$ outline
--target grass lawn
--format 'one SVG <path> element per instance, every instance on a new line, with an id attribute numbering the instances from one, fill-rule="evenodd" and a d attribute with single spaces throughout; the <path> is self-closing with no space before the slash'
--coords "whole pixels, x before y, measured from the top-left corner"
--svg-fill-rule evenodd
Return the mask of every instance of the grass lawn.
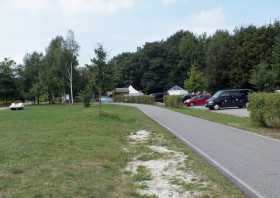
<path id="1" fill-rule="evenodd" d="M 25 198 L 42 198 L 46 197 L 63 198 L 114 198 L 143 197 L 136 193 L 137 186 L 133 183 L 133 178 L 123 171 L 127 164 L 138 153 L 128 153 L 122 148 L 128 146 L 128 135 L 137 130 L 144 129 L 151 131 L 164 137 L 164 144 L 173 149 L 186 153 L 189 157 L 186 166 L 203 178 L 210 186 L 208 190 L 213 197 L 243 197 L 243 195 L 215 170 L 194 154 L 173 136 L 134 108 L 108 105 L 102 108 L 107 113 L 98 118 L 97 108 L 93 107 L 86 109 L 79 105 L 69 106 L 56 105 L 52 106 L 29 106 L 23 111 L 0 111 L 0 198 L 16 197 Z"/>
<path id="2" fill-rule="evenodd" d="M 280 130 L 278 129 L 274 129 L 261 126 L 259 124 L 255 123 L 248 118 L 235 116 L 232 115 L 222 114 L 206 110 L 190 108 L 182 107 L 184 108 L 169 108 L 169 109 L 182 113 L 192 116 L 215 122 L 234 127 L 251 131 L 262 135 L 267 136 L 278 139 L 280 139 Z"/>

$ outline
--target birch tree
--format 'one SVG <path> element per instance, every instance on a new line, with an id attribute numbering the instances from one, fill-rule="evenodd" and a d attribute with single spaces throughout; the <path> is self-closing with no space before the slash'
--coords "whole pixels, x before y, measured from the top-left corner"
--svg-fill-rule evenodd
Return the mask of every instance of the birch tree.
<path id="1" fill-rule="evenodd" d="M 65 73 L 66 79 L 69 85 L 70 91 L 70 103 L 73 104 L 74 104 L 73 82 L 73 73 L 74 67 L 78 65 L 78 64 L 77 58 L 79 54 L 79 49 L 80 47 L 78 43 L 75 39 L 75 36 L 73 31 L 71 30 L 69 30 L 67 35 L 65 43 L 66 61 L 66 69 Z"/>

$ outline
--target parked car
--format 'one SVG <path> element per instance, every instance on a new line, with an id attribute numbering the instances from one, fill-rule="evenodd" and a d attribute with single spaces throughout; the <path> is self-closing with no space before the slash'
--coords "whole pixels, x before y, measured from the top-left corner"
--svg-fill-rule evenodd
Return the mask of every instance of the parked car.
<path id="1" fill-rule="evenodd" d="M 100 99 L 102 104 L 112 103 L 113 102 L 112 98 L 111 98 L 107 96 L 102 96 L 101 99 Z"/>
<path id="2" fill-rule="evenodd" d="M 182 101 L 184 104 L 185 102 L 185 101 L 192 98 L 196 96 L 197 95 L 191 94 L 190 94 L 183 96 Z"/>
<path id="3" fill-rule="evenodd" d="M 24 103 L 20 102 L 21 101 L 17 101 L 13 103 L 9 106 L 10 110 L 24 110 Z"/>
<path id="4" fill-rule="evenodd" d="M 234 90 L 225 90 L 219 91 L 212 96 L 208 101 L 206 105 L 210 110 L 214 110 L 212 109 L 218 110 L 222 108 L 232 107 L 245 108 L 248 102 L 248 96 L 251 91 L 252 90 L 246 89 L 236 89 Z"/>
<path id="5" fill-rule="evenodd" d="M 155 98 L 155 102 L 159 102 L 163 103 L 164 97 L 165 94 L 160 92 L 161 93 L 153 93 L 149 95 L 152 96 Z"/>
<path id="6" fill-rule="evenodd" d="M 198 95 L 193 97 L 189 99 L 188 99 L 183 103 L 187 106 L 204 106 L 207 102 L 210 97 L 210 95 Z"/>

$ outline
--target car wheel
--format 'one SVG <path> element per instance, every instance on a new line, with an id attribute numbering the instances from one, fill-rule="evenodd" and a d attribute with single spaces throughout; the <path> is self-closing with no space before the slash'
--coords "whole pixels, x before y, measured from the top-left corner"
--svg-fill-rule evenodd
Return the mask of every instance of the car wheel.
<path id="1" fill-rule="evenodd" d="M 190 106 L 192 106 L 192 107 L 196 105 L 193 103 L 191 103 Z"/>
<path id="2" fill-rule="evenodd" d="M 220 110 L 220 107 L 217 103 L 214 107 L 215 110 Z"/>

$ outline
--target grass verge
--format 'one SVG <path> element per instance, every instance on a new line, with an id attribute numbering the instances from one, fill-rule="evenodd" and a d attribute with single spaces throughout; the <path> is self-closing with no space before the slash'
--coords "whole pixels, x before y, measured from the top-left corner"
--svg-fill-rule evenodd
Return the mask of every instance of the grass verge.
<path id="1" fill-rule="evenodd" d="M 132 178 L 124 174 L 124 169 L 129 161 L 136 157 L 137 153 L 132 154 L 124 151 L 123 147 L 128 146 L 128 137 L 131 132 L 145 128 L 165 138 L 164 144 L 181 151 L 187 154 L 190 160 L 187 165 L 193 171 L 202 176 L 203 180 L 211 182 L 213 197 L 244 197 L 241 193 L 213 168 L 200 158 L 168 132 L 134 108 L 129 107 L 105 105 L 103 109 L 106 113 L 99 117 L 97 107 L 86 108 L 79 106 L 44 105 L 46 106 L 31 106 L 22 111 L 0 111 L 0 183 L 0 197 L 10 198 L 37 198 L 52 197 L 107 198 L 121 198 L 139 197 Z M 149 178 L 146 170 L 139 170 L 141 177 Z M 142 158 L 150 158 L 149 155 Z"/>

